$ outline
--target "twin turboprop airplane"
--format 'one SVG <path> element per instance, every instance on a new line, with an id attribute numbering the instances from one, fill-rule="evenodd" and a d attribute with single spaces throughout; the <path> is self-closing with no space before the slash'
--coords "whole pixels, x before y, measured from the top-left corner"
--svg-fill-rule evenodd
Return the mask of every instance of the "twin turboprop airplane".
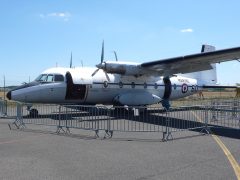
<path id="1" fill-rule="evenodd" d="M 101 63 L 94 68 L 80 67 L 76 68 L 72 68 L 70 63 L 70 68 L 63 68 L 59 67 L 48 69 L 41 73 L 34 81 L 15 88 L 7 93 L 7 99 L 27 103 L 77 104 L 104 104 L 134 106 L 143 106 L 160 103 L 167 109 L 170 107 L 169 100 L 177 99 L 191 95 L 204 88 L 212 87 L 216 87 L 217 80 L 216 73 L 216 67 L 215 63 L 219 63 L 232 60 L 238 60 L 240 57 L 240 47 L 215 51 L 215 47 L 208 45 L 203 45 L 201 53 L 143 63 L 139 63 L 116 61 L 104 61 L 104 44 L 102 44 Z"/>

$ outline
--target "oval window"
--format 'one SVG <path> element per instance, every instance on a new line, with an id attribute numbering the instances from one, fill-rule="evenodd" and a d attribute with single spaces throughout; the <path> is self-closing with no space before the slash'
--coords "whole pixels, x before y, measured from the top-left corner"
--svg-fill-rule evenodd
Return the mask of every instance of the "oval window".
<path id="1" fill-rule="evenodd" d="M 145 90 L 147 87 L 147 83 L 145 81 L 144 86 Z"/>
<path id="2" fill-rule="evenodd" d="M 133 81 L 131 84 L 132 89 L 133 88 L 135 88 L 135 83 Z"/>
<path id="3" fill-rule="evenodd" d="M 108 82 L 106 81 L 104 81 L 103 85 L 106 89 L 108 86 Z"/>
<path id="4" fill-rule="evenodd" d="M 123 86 L 123 84 L 120 80 L 119 85 L 119 87 L 122 88 Z"/>
<path id="5" fill-rule="evenodd" d="M 177 89 L 177 85 L 175 84 L 173 86 L 175 91 Z"/>

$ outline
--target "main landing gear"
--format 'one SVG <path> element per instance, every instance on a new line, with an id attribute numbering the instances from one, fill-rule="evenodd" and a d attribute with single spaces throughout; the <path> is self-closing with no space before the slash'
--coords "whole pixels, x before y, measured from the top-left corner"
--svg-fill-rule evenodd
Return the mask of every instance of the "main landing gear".
<path id="1" fill-rule="evenodd" d="M 169 110 L 171 106 L 169 100 L 170 99 L 163 99 L 161 102 L 163 107 L 167 110 Z"/>

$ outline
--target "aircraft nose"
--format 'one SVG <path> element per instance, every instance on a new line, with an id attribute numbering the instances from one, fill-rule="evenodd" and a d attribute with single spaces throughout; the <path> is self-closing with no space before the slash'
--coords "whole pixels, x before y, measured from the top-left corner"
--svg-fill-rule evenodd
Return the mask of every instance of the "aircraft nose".
<path id="1" fill-rule="evenodd" d="M 6 96 L 10 101 L 11 99 L 11 91 L 8 91 L 6 95 Z"/>

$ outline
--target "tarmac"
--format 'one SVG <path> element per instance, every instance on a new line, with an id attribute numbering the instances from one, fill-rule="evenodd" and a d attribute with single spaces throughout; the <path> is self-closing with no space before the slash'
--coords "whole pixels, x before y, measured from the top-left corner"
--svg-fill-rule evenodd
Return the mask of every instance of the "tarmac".
<path id="1" fill-rule="evenodd" d="M 0 179 L 3 180 L 56 180 L 77 180 L 81 179 L 102 180 L 157 180 L 161 179 L 165 180 L 182 179 L 212 179 L 210 180 L 220 179 L 227 180 L 240 178 L 231 164 L 229 157 L 230 155 L 236 160 L 235 168 L 238 169 L 240 162 L 240 139 L 224 136 L 217 136 L 231 154 L 226 156 L 222 148 L 212 135 L 203 135 L 197 132 L 185 131 L 175 132 L 173 135 L 174 139 L 163 143 L 161 133 L 126 133 L 114 132 L 112 139 L 103 139 L 103 132 L 100 132 L 100 138 L 96 138 L 94 131 L 89 131 L 73 129 L 70 134 L 66 135 L 64 133 L 56 134 L 56 127 L 50 127 L 38 125 L 27 125 L 26 129 L 19 130 L 15 128 L 10 131 L 8 124 L 13 120 L 1 118 L 0 121 Z"/>

